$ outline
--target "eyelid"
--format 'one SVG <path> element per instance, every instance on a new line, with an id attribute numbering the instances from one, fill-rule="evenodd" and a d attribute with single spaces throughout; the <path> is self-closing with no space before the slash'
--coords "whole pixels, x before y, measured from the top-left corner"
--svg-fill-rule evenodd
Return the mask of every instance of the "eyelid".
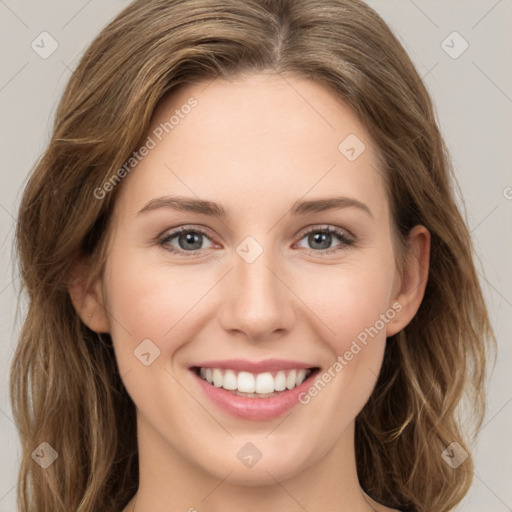
<path id="1" fill-rule="evenodd" d="M 340 227 L 328 224 L 324 224 L 322 225 L 315 225 L 309 226 L 300 232 L 298 236 L 298 244 L 305 236 L 315 232 L 326 232 L 334 235 L 339 239 L 341 243 L 333 247 L 327 249 L 317 250 L 306 248 L 302 248 L 310 255 L 323 257 L 333 253 L 338 253 L 349 248 L 350 246 L 354 245 L 357 239 L 352 233 L 345 229 Z"/>
<path id="2" fill-rule="evenodd" d="M 317 250 L 304 248 L 308 254 L 312 254 L 321 256 L 340 251 L 347 248 L 355 243 L 357 239 L 350 231 L 340 227 L 328 224 L 319 224 L 315 225 L 311 225 L 301 230 L 294 238 L 298 238 L 296 243 L 301 241 L 304 237 L 313 232 L 326 232 L 336 235 L 341 242 L 339 245 L 328 249 Z M 206 237 L 214 244 L 218 244 L 210 233 L 210 229 L 200 225 L 184 225 L 173 228 L 170 228 L 157 237 L 158 243 L 166 250 L 174 254 L 193 256 L 201 253 L 205 249 L 199 249 L 192 251 L 187 251 L 177 248 L 170 249 L 163 247 L 167 241 L 174 238 L 183 232 L 193 232 L 198 233 Z"/>
<path id="3" fill-rule="evenodd" d="M 199 225 L 183 225 L 168 229 L 161 234 L 157 238 L 158 243 L 162 246 L 166 243 L 166 241 L 174 238 L 183 232 L 193 232 L 198 233 L 204 236 L 210 240 L 212 244 L 216 244 L 215 237 L 212 236 L 209 229 L 203 226 Z M 165 249 L 173 253 L 193 255 L 199 253 L 205 249 L 200 249 L 192 251 L 184 251 L 180 249 L 174 248 L 172 249 Z"/>
<path id="4" fill-rule="evenodd" d="M 345 234 L 346 236 L 354 241 L 357 239 L 350 231 L 345 228 L 341 228 L 341 227 L 330 224 L 313 224 L 299 231 L 299 233 L 295 236 L 300 236 L 301 238 L 308 234 L 312 231 L 327 231 L 333 233 Z"/>
<path id="5" fill-rule="evenodd" d="M 210 229 L 205 226 L 201 225 L 191 224 L 182 225 L 167 229 L 157 236 L 157 239 L 167 238 L 169 236 L 174 236 L 179 233 L 183 231 L 193 231 L 198 232 L 207 236 L 210 238 L 214 238 Z"/>

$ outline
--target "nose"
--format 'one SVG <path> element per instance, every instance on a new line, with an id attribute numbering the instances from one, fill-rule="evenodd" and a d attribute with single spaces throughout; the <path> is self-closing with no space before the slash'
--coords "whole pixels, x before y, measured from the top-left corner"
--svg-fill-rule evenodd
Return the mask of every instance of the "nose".
<path id="1" fill-rule="evenodd" d="M 271 250 L 266 250 L 251 264 L 235 254 L 234 267 L 225 281 L 223 293 L 225 298 L 221 303 L 220 320 L 224 330 L 244 336 L 253 341 L 265 340 L 275 335 L 281 336 L 290 329 L 296 322 L 294 303 L 295 298 L 276 262 L 271 256 Z"/>

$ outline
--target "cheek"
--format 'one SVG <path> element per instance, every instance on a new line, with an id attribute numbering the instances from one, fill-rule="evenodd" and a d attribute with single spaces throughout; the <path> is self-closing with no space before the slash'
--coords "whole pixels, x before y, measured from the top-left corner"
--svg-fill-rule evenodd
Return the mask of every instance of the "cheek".
<path id="1" fill-rule="evenodd" d="M 365 266 L 358 269 L 353 268 L 349 271 L 330 276 L 328 292 L 309 295 L 322 322 L 329 330 L 322 340 L 324 346 L 328 347 L 330 356 L 318 378 L 301 397 L 301 403 L 311 408 L 311 417 L 320 417 L 328 410 L 331 424 L 340 426 L 336 432 L 341 431 L 357 416 L 368 400 L 374 388 L 381 368 L 386 342 L 386 326 L 395 316 L 395 311 L 389 302 L 392 283 L 388 273 L 384 272 L 377 265 L 372 272 L 371 267 Z M 336 434 L 333 430 L 331 441 L 334 442 Z"/>
<path id="2" fill-rule="evenodd" d="M 194 308 L 211 286 L 189 269 L 193 267 L 177 267 L 173 268 L 154 265 L 138 258 L 117 258 L 113 255 L 105 271 L 105 279 L 108 292 L 107 306 L 110 317 L 111 332 L 120 366 L 125 366 L 125 370 L 133 365 L 134 352 L 143 340 L 151 340 L 162 354 L 171 354 L 190 338 L 192 328 L 197 327 L 197 318 L 194 322 Z"/>
<path id="3" fill-rule="evenodd" d="M 206 275 L 201 276 L 190 267 L 169 267 L 148 263 L 146 258 L 113 258 L 105 270 L 111 331 L 117 363 L 126 389 L 139 410 L 148 418 L 156 418 L 163 410 L 170 411 L 183 400 L 183 392 L 180 386 L 176 386 L 170 358 L 177 358 L 181 347 L 193 340 L 197 331 L 201 329 L 200 315 L 202 299 L 214 283 L 205 282 Z M 171 425 L 171 419 L 166 417 L 164 424 Z M 170 406 L 164 407 L 164 402 Z"/>
<path id="4" fill-rule="evenodd" d="M 336 354 L 341 354 L 350 348 L 352 340 L 359 338 L 363 339 L 368 330 L 372 330 L 374 336 L 385 340 L 385 327 L 380 320 L 382 314 L 386 315 L 392 304 L 391 295 L 393 282 L 394 268 L 392 259 L 382 258 L 373 262 L 368 260 L 336 267 L 331 267 L 317 272 L 306 280 L 301 280 L 302 284 L 297 293 L 318 317 L 326 328 L 322 330 L 327 333 L 325 339 L 329 343 Z M 374 329 L 375 325 L 379 332 L 376 336 Z"/>
<path id="5" fill-rule="evenodd" d="M 216 314 L 226 296 L 220 292 L 219 282 L 227 269 L 222 268 L 215 270 L 213 266 L 206 264 L 171 264 L 166 262 L 166 255 L 157 254 L 153 251 L 126 249 L 120 243 L 112 249 L 105 269 L 104 276 L 111 331 L 116 357 L 121 375 L 129 375 L 129 381 L 124 383 L 134 398 L 144 392 L 152 393 L 163 385 L 168 386 L 169 374 L 176 367 L 181 367 L 185 350 L 198 336 L 206 325 L 215 321 Z"/>

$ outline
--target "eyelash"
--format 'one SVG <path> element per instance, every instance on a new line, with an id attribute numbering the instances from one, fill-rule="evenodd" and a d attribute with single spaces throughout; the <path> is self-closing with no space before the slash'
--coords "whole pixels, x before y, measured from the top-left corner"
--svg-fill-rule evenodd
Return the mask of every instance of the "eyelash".
<path id="1" fill-rule="evenodd" d="M 342 243 L 341 246 L 336 246 L 332 248 L 320 250 L 307 249 L 308 254 L 313 254 L 322 256 L 343 250 L 354 244 L 355 240 L 353 237 L 342 230 L 331 226 L 324 227 L 314 227 L 302 233 L 299 241 L 312 233 L 327 233 L 336 235 Z M 160 246 L 171 253 L 180 255 L 193 256 L 199 254 L 202 249 L 194 251 L 184 251 L 171 246 L 165 245 L 178 235 L 189 232 L 192 233 L 200 234 L 210 239 L 210 237 L 203 229 L 188 227 L 181 227 L 168 233 L 158 241 Z"/>

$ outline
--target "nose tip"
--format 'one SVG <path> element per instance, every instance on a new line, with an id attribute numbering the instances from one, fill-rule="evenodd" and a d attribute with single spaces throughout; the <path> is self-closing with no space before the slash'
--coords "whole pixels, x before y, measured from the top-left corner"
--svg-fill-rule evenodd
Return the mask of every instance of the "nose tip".
<path id="1" fill-rule="evenodd" d="M 293 305 L 293 296 L 272 268 L 268 259 L 261 256 L 251 263 L 248 263 L 241 258 L 236 264 L 226 286 L 226 300 L 222 307 L 221 320 L 223 328 L 229 331 L 242 333 L 249 339 L 254 341 L 264 339 L 276 332 L 282 333 L 290 329 L 295 320 Z"/>

